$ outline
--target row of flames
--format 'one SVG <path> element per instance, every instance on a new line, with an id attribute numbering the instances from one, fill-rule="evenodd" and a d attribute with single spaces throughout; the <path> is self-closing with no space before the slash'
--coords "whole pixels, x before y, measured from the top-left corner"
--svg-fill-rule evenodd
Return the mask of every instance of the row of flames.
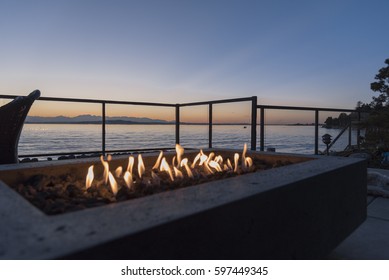
<path id="1" fill-rule="evenodd" d="M 175 145 L 176 154 L 172 160 L 171 167 L 161 151 L 151 171 L 151 180 L 155 183 L 159 183 L 160 179 L 158 175 L 158 171 L 167 173 L 171 181 L 179 180 L 185 177 L 194 178 L 194 173 L 198 172 L 194 169 L 198 166 L 203 167 L 203 171 L 206 175 L 210 175 L 216 172 L 234 172 L 236 173 L 249 171 L 253 165 L 253 161 L 250 157 L 246 156 L 247 148 L 247 144 L 244 145 L 240 163 L 239 162 L 240 157 L 238 153 L 234 153 L 234 163 L 233 165 L 228 157 L 225 162 L 221 155 L 216 155 L 212 152 L 208 155 L 201 150 L 190 164 L 188 158 L 183 158 L 184 152 L 184 148 L 178 144 Z M 117 167 L 113 174 L 110 170 L 109 162 L 113 158 L 109 154 L 106 161 L 101 155 L 100 160 L 104 168 L 103 181 L 105 185 L 109 185 L 114 195 L 116 195 L 118 191 L 118 184 L 115 178 L 122 178 L 129 189 L 134 187 L 136 177 L 141 181 L 146 171 L 142 156 L 140 153 L 138 156 L 137 169 L 137 173 L 134 172 L 135 159 L 133 156 L 129 156 L 127 168 L 124 172 L 122 166 Z M 94 165 L 90 165 L 86 178 L 86 189 L 90 188 L 94 180 Z"/>

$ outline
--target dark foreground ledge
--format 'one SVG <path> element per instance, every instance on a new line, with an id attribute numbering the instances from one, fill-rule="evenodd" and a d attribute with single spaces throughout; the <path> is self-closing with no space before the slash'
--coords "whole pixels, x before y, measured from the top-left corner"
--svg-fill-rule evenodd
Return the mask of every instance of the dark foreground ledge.
<path id="1" fill-rule="evenodd" d="M 291 157 L 314 159 L 283 167 L 212 182 L 116 204 L 55 216 L 47 216 L 26 201 L 4 183 L 0 183 L 0 221 L 3 225 L 0 229 L 0 259 L 51 259 L 55 258 L 74 259 L 317 259 L 324 258 L 366 219 L 366 163 L 362 159 L 257 153 L 251 155 L 273 158 Z M 19 167 L 3 166 L 0 175 L 22 172 Z M 57 166 L 64 163 L 34 163 L 39 166 Z M 77 164 L 85 165 L 86 160 L 74 160 L 72 169 Z"/>

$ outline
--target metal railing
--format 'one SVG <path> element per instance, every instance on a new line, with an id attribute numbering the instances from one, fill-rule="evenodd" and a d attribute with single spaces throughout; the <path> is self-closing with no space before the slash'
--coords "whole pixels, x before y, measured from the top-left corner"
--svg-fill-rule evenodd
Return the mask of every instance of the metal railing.
<path id="1" fill-rule="evenodd" d="M 358 118 L 360 121 L 360 112 L 350 109 L 319 108 L 313 107 L 276 106 L 268 105 L 258 105 L 258 100 L 256 95 L 251 97 L 217 100 L 177 104 L 148 102 L 119 101 L 109 100 L 87 99 L 66 98 L 48 97 L 41 97 L 37 100 L 43 101 L 56 102 L 73 102 L 82 103 L 101 104 L 101 151 L 82 151 L 59 153 L 49 153 L 39 154 L 21 155 L 18 157 L 37 157 L 44 156 L 69 155 L 99 153 L 103 154 L 115 152 L 121 152 L 171 149 L 174 147 L 169 147 L 150 149 L 113 150 L 106 150 L 106 104 L 126 105 L 147 106 L 166 107 L 175 108 L 175 143 L 180 144 L 180 108 L 187 107 L 203 105 L 208 105 L 208 147 L 213 148 L 213 105 L 240 102 L 251 102 L 251 141 L 250 150 L 257 150 L 257 110 L 260 109 L 260 141 L 259 150 L 264 152 L 265 142 L 265 110 L 286 110 L 311 111 L 315 111 L 315 120 L 314 124 L 315 130 L 315 146 L 314 153 L 318 155 L 319 137 L 318 133 L 319 123 L 319 112 L 323 111 L 340 112 L 358 112 Z M 13 99 L 17 97 L 16 95 L 0 95 L 0 99 Z M 349 142 L 351 144 L 351 127 L 350 125 Z"/>
<path id="2" fill-rule="evenodd" d="M 104 155 L 108 152 L 119 152 L 134 151 L 138 150 L 139 151 L 152 150 L 150 149 L 113 150 L 107 151 L 106 148 L 106 104 L 127 105 L 145 106 L 168 107 L 176 107 L 175 104 L 162 103 L 146 102 L 120 101 L 109 100 L 87 99 L 66 98 L 48 97 L 41 97 L 37 100 L 43 101 L 58 102 L 69 102 L 82 103 L 97 104 L 101 104 L 101 114 L 102 118 L 101 123 L 101 151 L 82 151 L 59 153 L 51 153 L 35 154 L 21 155 L 18 157 L 32 157 L 49 156 L 66 155 L 87 154 L 100 153 Z M 0 95 L 0 99 L 13 99 L 19 96 L 16 95 Z M 166 148 L 162 148 L 156 147 L 156 149 L 168 149 Z"/>
<path id="3" fill-rule="evenodd" d="M 209 105 L 209 117 L 208 126 L 209 124 L 208 144 L 209 148 L 212 148 L 212 129 L 213 123 L 212 119 L 213 115 L 212 108 L 213 104 L 220 104 L 237 102 L 252 101 L 252 118 L 251 125 L 252 123 L 251 136 L 251 149 L 256 150 L 256 116 L 257 96 L 252 97 L 218 100 L 199 102 L 176 104 L 165 103 L 145 102 L 121 101 L 90 99 L 63 98 L 51 97 L 41 97 L 37 100 L 43 101 L 58 102 L 73 102 L 80 103 L 101 104 L 101 151 L 83 151 L 69 152 L 49 153 L 31 154 L 21 155 L 18 157 L 35 157 L 65 155 L 90 154 L 95 153 L 100 153 L 104 155 L 108 153 L 126 152 L 133 151 L 161 150 L 171 149 L 175 147 L 155 147 L 155 149 L 108 150 L 106 148 L 106 104 L 126 105 L 147 106 L 168 107 L 175 108 L 175 141 L 178 145 L 180 142 L 180 108 L 185 107 L 203 105 Z M 17 97 L 17 95 L 0 95 L 0 99 L 13 99 Z"/>
<path id="4" fill-rule="evenodd" d="M 319 154 L 319 112 L 348 112 L 352 113 L 353 112 L 357 113 L 359 122 L 361 118 L 361 112 L 354 109 L 325 108 L 311 107 L 284 106 L 262 105 L 258 105 L 257 108 L 260 109 L 260 151 L 264 151 L 265 120 L 265 110 L 283 110 L 306 111 L 311 111 L 315 113 L 314 122 L 315 135 L 314 152 L 315 155 Z M 348 138 L 349 146 L 351 146 L 351 131 L 352 127 L 350 122 L 349 129 L 349 133 Z M 358 126 L 357 135 L 357 145 L 359 149 L 360 131 Z M 337 137 L 332 144 L 333 145 L 339 137 Z"/>
<path id="5" fill-rule="evenodd" d="M 183 107 L 193 106 L 208 105 L 208 117 L 209 115 L 208 124 L 209 127 L 208 132 L 208 147 L 212 149 L 213 143 L 212 139 L 213 131 L 213 104 L 221 104 L 241 102 L 245 102 L 249 101 L 252 104 L 251 109 L 251 150 L 256 150 L 257 136 L 257 99 L 256 95 L 251 97 L 239 98 L 208 101 L 177 104 L 176 111 L 176 143 L 179 143 L 179 123 L 180 125 L 179 118 L 180 108 Z"/>

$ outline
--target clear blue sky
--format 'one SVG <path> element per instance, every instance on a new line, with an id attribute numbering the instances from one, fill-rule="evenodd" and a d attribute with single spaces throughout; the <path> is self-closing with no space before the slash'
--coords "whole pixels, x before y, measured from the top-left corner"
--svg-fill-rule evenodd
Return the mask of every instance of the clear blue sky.
<path id="1" fill-rule="evenodd" d="M 384 66 L 384 60 L 389 57 L 388 0 L 351 1 L 347 0 L 308 1 L 272 0 L 206 0 L 141 0 L 137 1 L 125 0 L 96 1 L 86 0 L 34 0 L 28 1 L 0 0 L 0 94 L 25 94 L 38 87 L 44 96 L 92 98 L 141 101 L 180 102 L 230 98 L 256 95 L 261 103 L 270 104 L 354 108 L 357 101 L 370 102 L 372 95 L 369 86 L 378 70 Z"/>

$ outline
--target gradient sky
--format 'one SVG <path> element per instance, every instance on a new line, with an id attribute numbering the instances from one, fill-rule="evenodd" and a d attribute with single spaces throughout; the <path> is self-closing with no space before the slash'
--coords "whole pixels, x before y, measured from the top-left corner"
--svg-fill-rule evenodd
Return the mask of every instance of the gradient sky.
<path id="1" fill-rule="evenodd" d="M 118 100 L 168 102 L 175 103 L 250 96 L 257 95 L 259 103 L 266 104 L 354 108 L 358 100 L 369 103 L 373 94 L 369 87 L 379 69 L 384 66 L 384 60 L 389 57 L 388 15 L 389 0 L 352 1 L 348 0 L 307 1 L 273 0 L 193 0 L 141 0 L 137 1 L 125 0 L 96 1 L 86 0 L 34 0 L 28 1 L 0 0 L 0 94 L 25 94 L 37 88 L 41 90 L 43 96 L 109 99 Z"/>

